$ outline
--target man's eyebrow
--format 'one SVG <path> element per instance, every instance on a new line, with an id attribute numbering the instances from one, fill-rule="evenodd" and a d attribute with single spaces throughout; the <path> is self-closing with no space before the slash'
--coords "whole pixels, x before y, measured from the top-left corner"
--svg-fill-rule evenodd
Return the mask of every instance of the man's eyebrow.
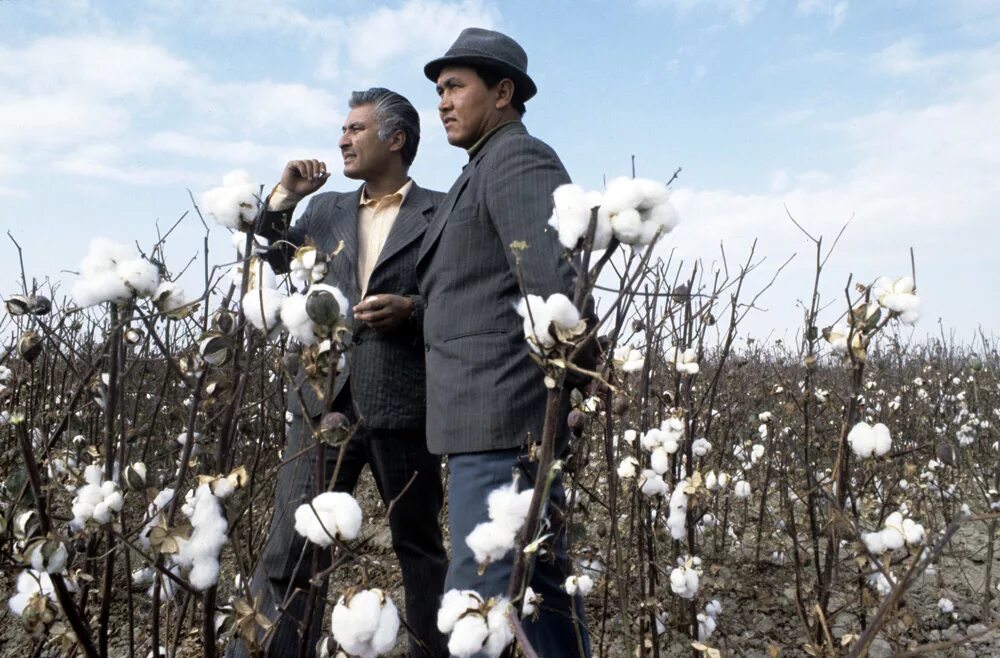
<path id="1" fill-rule="evenodd" d="M 353 123 L 346 124 L 343 128 L 344 131 L 349 129 L 354 130 L 363 129 L 365 125 L 361 122 L 351 122 Z"/>

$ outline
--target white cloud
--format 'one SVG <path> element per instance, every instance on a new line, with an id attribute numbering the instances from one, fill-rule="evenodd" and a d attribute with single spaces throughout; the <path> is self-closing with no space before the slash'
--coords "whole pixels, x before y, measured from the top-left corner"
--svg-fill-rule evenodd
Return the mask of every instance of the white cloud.
<path id="1" fill-rule="evenodd" d="M 817 15 L 829 17 L 831 29 L 836 30 L 843 25 L 848 9 L 848 0 L 799 0 L 796 9 L 797 13 L 804 16 Z"/>
<path id="2" fill-rule="evenodd" d="M 799 317 L 787 300 L 806 294 L 813 261 L 811 249 L 785 215 L 785 208 L 814 235 L 825 235 L 827 246 L 848 218 L 855 217 L 834 257 L 834 265 L 826 278 L 826 300 L 838 302 L 830 312 L 839 314 L 847 273 L 864 282 L 882 274 L 899 275 L 909 271 L 909 246 L 915 247 L 918 278 L 932 307 L 927 316 L 930 325 L 936 313 L 942 315 L 946 326 L 996 325 L 1000 318 L 998 309 L 974 309 L 952 293 L 959 281 L 979 278 L 988 251 L 975 247 L 978 240 L 989 244 L 1000 238 L 995 219 L 1000 202 L 1000 134 L 995 127 L 1000 110 L 1000 64 L 1000 47 L 950 56 L 942 73 L 952 81 L 942 100 L 909 106 L 893 105 L 831 125 L 855 156 L 855 165 L 840 173 L 778 170 L 772 174 L 768 192 L 741 194 L 722 189 L 679 188 L 673 198 L 684 221 L 663 248 L 676 246 L 678 255 L 688 259 L 718 253 L 718 242 L 722 239 L 731 258 L 738 258 L 757 236 L 761 238 L 757 253 L 769 256 L 773 268 L 795 251 L 800 255 L 768 298 L 783 307 L 757 326 L 794 326 Z"/>
<path id="3" fill-rule="evenodd" d="M 680 12 L 685 12 L 706 7 L 711 8 L 730 17 L 730 19 L 742 26 L 747 24 L 764 8 L 765 0 L 638 0 L 640 6 L 671 6 Z"/>
<path id="4" fill-rule="evenodd" d="M 14 92 L 0 98 L 0 149 L 20 155 L 40 149 L 47 150 L 82 143 L 95 138 L 104 139 L 120 135 L 126 131 L 130 121 L 130 115 L 125 109 L 95 98 L 70 92 L 55 91 L 51 93 L 24 95 Z"/>
<path id="5" fill-rule="evenodd" d="M 350 21 L 346 46 L 352 64 L 368 69 L 379 68 L 391 60 L 405 55 L 414 62 L 423 63 L 443 54 L 465 27 L 493 28 L 496 12 L 479 0 L 464 0 L 459 3 L 440 2 L 433 0 L 409 0 L 397 9 L 381 8 L 366 16 Z"/>

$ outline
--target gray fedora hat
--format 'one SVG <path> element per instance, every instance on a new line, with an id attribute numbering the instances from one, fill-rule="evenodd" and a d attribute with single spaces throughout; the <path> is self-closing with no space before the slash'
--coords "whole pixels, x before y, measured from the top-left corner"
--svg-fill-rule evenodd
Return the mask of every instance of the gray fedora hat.
<path id="1" fill-rule="evenodd" d="M 424 73 L 432 82 L 436 82 L 442 69 L 454 65 L 483 65 L 499 71 L 514 82 L 516 98 L 525 102 L 536 94 L 537 88 L 527 72 L 528 57 L 523 48 L 512 38 L 499 32 L 478 28 L 465 28 L 443 57 L 433 60 L 425 65 Z"/>

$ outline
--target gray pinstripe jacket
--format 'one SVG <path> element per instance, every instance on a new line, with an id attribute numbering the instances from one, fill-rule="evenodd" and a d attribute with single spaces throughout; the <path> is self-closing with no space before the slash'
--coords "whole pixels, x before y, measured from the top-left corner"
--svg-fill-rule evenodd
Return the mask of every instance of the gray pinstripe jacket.
<path id="1" fill-rule="evenodd" d="M 334 395 L 338 394 L 350 378 L 355 413 L 370 427 L 392 429 L 423 429 L 425 416 L 425 381 L 422 330 L 423 301 L 418 292 L 415 274 L 416 259 L 428 222 L 443 194 L 423 189 L 414 184 L 401 207 L 369 280 L 367 294 L 388 293 L 410 296 L 417 306 L 414 321 L 390 333 L 380 334 L 362 323 L 354 327 L 351 346 L 347 353 L 347 367 L 337 378 Z M 265 256 L 277 272 L 287 272 L 296 245 L 301 245 L 308 235 L 320 250 L 330 254 L 343 239 L 343 251 L 333 258 L 324 282 L 340 288 L 352 306 L 360 301 L 357 277 L 357 215 L 361 193 L 360 189 L 349 193 L 328 192 L 312 197 L 306 210 L 294 226 L 289 226 L 294 209 L 265 213 L 257 228 L 258 234 L 272 241 L 283 240 L 291 244 L 278 243 Z M 301 386 L 307 413 L 314 415 L 323 412 L 323 404 L 310 385 Z M 303 413 L 296 395 L 289 394 L 289 409 L 294 413 Z M 299 372 L 296 384 L 303 382 L 304 374 Z"/>
<path id="2" fill-rule="evenodd" d="M 511 242 L 526 241 L 520 267 L 526 291 L 545 296 L 557 292 L 572 295 L 575 272 L 563 254 L 555 231 L 546 224 L 552 213 L 552 191 L 571 180 L 552 148 L 528 134 L 522 122 L 515 122 L 499 128 L 471 159 L 438 208 L 426 232 L 417 262 L 418 285 L 425 301 L 424 337 L 427 354 L 427 431 L 429 450 L 438 455 L 512 448 L 523 444 L 529 433 L 535 441 L 541 437 L 546 395 L 541 368 L 531 359 L 516 306 L 521 297 Z"/>

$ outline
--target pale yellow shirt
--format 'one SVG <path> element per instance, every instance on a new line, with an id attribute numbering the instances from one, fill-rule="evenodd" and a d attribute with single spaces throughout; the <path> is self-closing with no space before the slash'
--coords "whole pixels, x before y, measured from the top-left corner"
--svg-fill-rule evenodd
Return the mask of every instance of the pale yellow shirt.
<path id="1" fill-rule="evenodd" d="M 358 226 L 358 242 L 357 277 L 362 300 L 364 299 L 370 277 L 401 207 L 413 184 L 411 178 L 396 192 L 377 199 L 368 198 L 366 189 L 362 190 L 357 216 Z M 302 198 L 278 184 L 274 189 L 268 200 L 268 209 L 272 211 L 283 211 L 293 208 Z"/>
<path id="2" fill-rule="evenodd" d="M 361 293 L 361 300 L 365 297 L 370 277 L 389 234 L 399 213 L 401 206 L 412 187 L 412 180 L 408 180 L 397 192 L 375 199 L 368 198 L 366 189 L 363 189 L 358 210 L 358 256 L 357 269 L 358 283 Z"/>

